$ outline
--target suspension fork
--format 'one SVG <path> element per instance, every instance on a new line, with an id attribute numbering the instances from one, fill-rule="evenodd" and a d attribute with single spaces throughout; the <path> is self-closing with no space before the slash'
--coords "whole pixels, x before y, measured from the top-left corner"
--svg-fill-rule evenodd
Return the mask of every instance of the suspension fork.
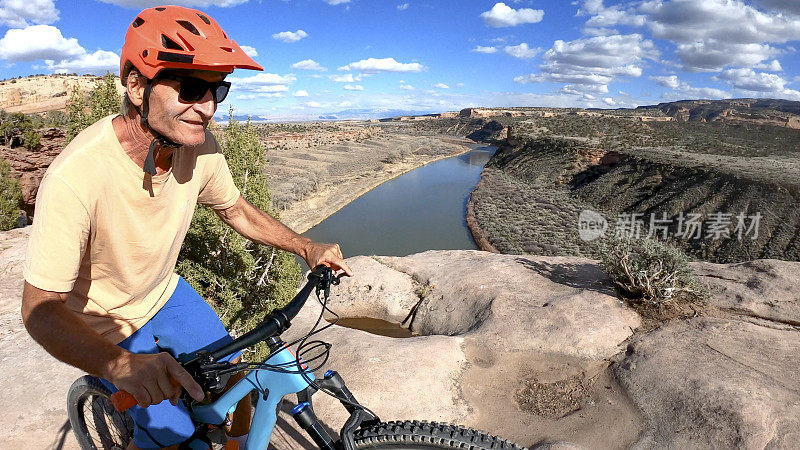
<path id="1" fill-rule="evenodd" d="M 379 418 L 358 407 L 359 403 L 346 386 L 343 379 L 336 371 L 328 370 L 321 379 L 297 394 L 298 398 L 298 405 L 291 411 L 298 424 L 310 434 L 320 448 L 325 449 L 339 449 L 350 450 L 355 449 L 354 433 L 360 426 L 379 422 Z M 339 399 L 341 403 L 350 414 L 340 433 L 342 439 L 331 444 L 336 447 L 329 447 L 331 442 L 322 437 L 320 442 L 313 436 L 320 430 L 328 437 L 327 432 L 322 428 L 313 412 L 312 397 L 318 390 L 315 385 L 332 393 Z"/>

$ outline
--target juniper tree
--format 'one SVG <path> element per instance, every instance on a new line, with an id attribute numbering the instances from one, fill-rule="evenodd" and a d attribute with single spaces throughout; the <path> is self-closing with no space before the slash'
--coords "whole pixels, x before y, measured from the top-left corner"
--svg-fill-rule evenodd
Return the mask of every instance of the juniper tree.
<path id="1" fill-rule="evenodd" d="M 20 183 L 10 175 L 11 165 L 5 160 L 0 158 L 0 230 L 8 230 L 14 227 L 19 216 L 20 208 L 20 204 L 22 197 Z"/>
<path id="2" fill-rule="evenodd" d="M 67 135 L 65 144 L 70 142 L 81 131 L 105 116 L 116 113 L 120 111 L 122 97 L 116 89 L 117 78 L 109 72 L 97 81 L 89 93 L 88 98 L 77 83 L 73 89 L 67 108 Z"/>
<path id="3" fill-rule="evenodd" d="M 210 208 L 200 205 L 197 209 L 180 254 L 177 270 L 206 300 L 220 316 L 229 331 L 236 335 L 249 331 L 271 310 L 284 305 L 293 297 L 301 277 L 300 268 L 291 254 L 271 247 L 258 245 L 241 236 L 223 222 Z M 279 220 L 279 215 L 274 207 L 263 168 L 265 157 L 265 149 L 249 120 L 243 124 L 234 119 L 231 107 L 229 123 L 221 130 L 215 133 L 225 156 L 235 183 L 248 201 Z M 265 350 L 262 346 L 252 358 L 265 356 Z"/>

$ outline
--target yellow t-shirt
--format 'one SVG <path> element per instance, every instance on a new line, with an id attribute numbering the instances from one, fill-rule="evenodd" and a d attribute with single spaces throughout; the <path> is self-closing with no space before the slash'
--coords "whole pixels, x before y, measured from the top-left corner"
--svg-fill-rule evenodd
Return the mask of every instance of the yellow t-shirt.
<path id="1" fill-rule="evenodd" d="M 49 166 L 38 191 L 32 232 L 29 241 L 23 274 L 26 282 L 43 290 L 68 293 L 67 306 L 74 311 L 91 327 L 111 342 L 119 343 L 147 322 L 167 301 L 177 285 L 178 276 L 174 271 L 178 255 L 198 202 L 222 210 L 233 205 L 240 196 L 215 137 L 207 130 L 205 143 L 193 148 L 182 147 L 174 150 L 171 171 L 150 178 L 123 150 L 112 126 L 112 116 L 107 116 L 81 132 Z"/>

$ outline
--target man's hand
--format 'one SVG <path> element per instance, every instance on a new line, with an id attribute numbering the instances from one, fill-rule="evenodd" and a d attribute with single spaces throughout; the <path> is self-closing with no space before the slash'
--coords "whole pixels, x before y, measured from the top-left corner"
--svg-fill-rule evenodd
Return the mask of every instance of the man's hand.
<path id="1" fill-rule="evenodd" d="M 302 255 L 308 265 L 312 270 L 317 266 L 324 263 L 330 266 L 334 271 L 343 270 L 349 276 L 353 276 L 353 272 L 344 261 L 343 256 L 338 244 L 332 244 L 320 243 L 309 241 L 306 245 L 304 254 Z"/>
<path id="2" fill-rule="evenodd" d="M 246 238 L 259 244 L 272 246 L 302 256 L 312 270 L 321 263 L 327 263 L 333 270 L 342 270 L 349 276 L 353 275 L 352 271 L 343 260 L 343 256 L 338 244 L 332 244 L 316 243 L 307 238 L 296 233 L 265 212 L 259 209 L 240 196 L 235 204 L 224 210 L 215 210 L 219 217 L 240 234 Z"/>
<path id="3" fill-rule="evenodd" d="M 159 403 L 165 399 L 170 399 L 171 404 L 176 405 L 182 391 L 184 387 L 195 400 L 200 401 L 205 397 L 202 389 L 185 369 L 169 354 L 164 352 L 156 354 L 135 354 L 125 351 L 120 357 L 111 362 L 104 377 L 121 390 L 125 390 L 133 396 L 141 407 L 145 407 Z"/>

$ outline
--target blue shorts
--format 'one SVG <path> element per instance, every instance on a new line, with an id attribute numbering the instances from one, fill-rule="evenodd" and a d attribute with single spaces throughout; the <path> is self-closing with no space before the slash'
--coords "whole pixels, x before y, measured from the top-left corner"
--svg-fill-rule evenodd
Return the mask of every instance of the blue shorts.
<path id="1" fill-rule="evenodd" d="M 232 341 L 216 313 L 188 283 L 181 277 L 173 294 L 161 309 L 147 323 L 118 345 L 131 352 L 152 354 L 167 350 L 176 359 L 180 354 L 194 352 L 201 349 L 214 350 Z M 134 435 L 134 442 L 137 447 L 144 449 L 154 449 L 181 443 L 190 438 L 196 429 L 183 402 L 179 400 L 177 405 L 172 405 L 167 398 L 160 403 L 143 409 L 137 405 L 128 411 L 136 424 Z M 114 392 L 118 390 L 107 380 L 101 381 Z M 240 351 L 223 359 L 230 360 L 238 356 Z"/>

